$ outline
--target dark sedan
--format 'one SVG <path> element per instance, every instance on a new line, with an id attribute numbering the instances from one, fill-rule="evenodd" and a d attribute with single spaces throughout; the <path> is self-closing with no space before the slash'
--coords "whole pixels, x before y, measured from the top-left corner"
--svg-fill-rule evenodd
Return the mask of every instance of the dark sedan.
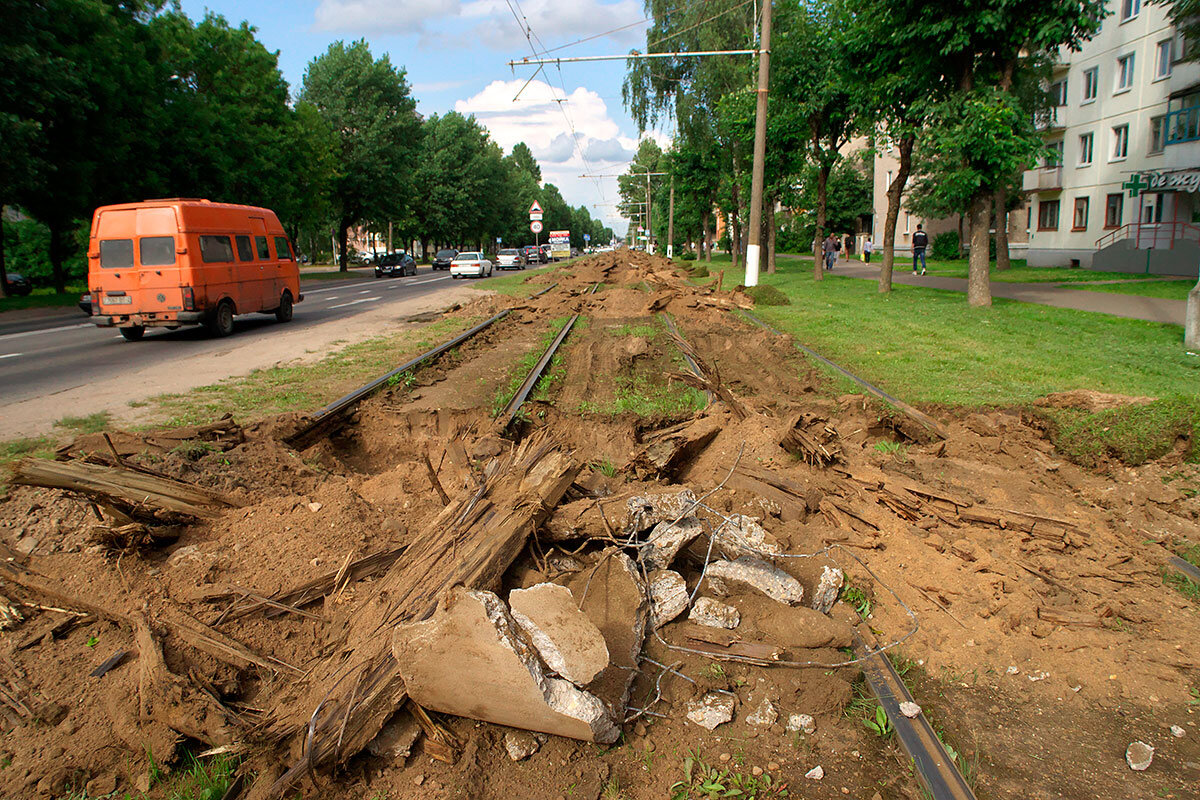
<path id="1" fill-rule="evenodd" d="M 459 251 L 452 249 L 444 249 L 438 251 L 432 261 L 432 266 L 433 270 L 449 270 L 452 262 L 457 256 Z"/>
<path id="2" fill-rule="evenodd" d="M 33 287 L 31 281 L 27 278 L 17 273 L 7 273 L 7 294 L 11 296 L 24 296 L 30 294 Z"/>
<path id="3" fill-rule="evenodd" d="M 417 270 L 414 259 L 405 252 L 384 254 L 376 261 L 374 272 L 376 278 L 410 275 L 415 275 Z"/>

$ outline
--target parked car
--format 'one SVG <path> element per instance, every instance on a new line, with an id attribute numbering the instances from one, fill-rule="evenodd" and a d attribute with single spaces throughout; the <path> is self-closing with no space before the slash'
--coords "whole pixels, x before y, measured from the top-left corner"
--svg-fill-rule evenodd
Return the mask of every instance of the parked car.
<path id="1" fill-rule="evenodd" d="M 480 252 L 462 252 L 455 256 L 449 268 L 451 278 L 468 277 L 480 277 L 491 276 L 493 269 L 493 263 Z"/>
<path id="2" fill-rule="evenodd" d="M 542 251 L 536 246 L 525 246 L 522 250 L 524 256 L 528 264 L 539 264 L 546 263 L 547 259 Z"/>
<path id="3" fill-rule="evenodd" d="M 78 302 L 78 307 L 86 314 L 90 316 L 92 312 L 91 294 L 87 292 L 82 293 Z"/>
<path id="4" fill-rule="evenodd" d="M 519 249 L 503 249 L 498 252 L 495 266 L 498 269 L 524 269 L 525 265 L 525 258 Z"/>
<path id="5" fill-rule="evenodd" d="M 20 274 L 19 273 L 7 273 L 7 294 L 14 296 L 22 296 L 29 295 L 33 288 L 30 280 Z"/>
<path id="6" fill-rule="evenodd" d="M 410 275 L 416 275 L 416 265 L 414 259 L 404 251 L 382 255 L 376 264 L 374 272 L 376 278 Z"/>
<path id="7" fill-rule="evenodd" d="M 459 253 L 454 249 L 444 249 L 437 251 L 432 261 L 432 270 L 437 270 L 450 269 L 452 263 Z"/>
<path id="8" fill-rule="evenodd" d="M 270 209 L 200 200 L 169 199 L 100 207 L 94 213 L 88 250 L 91 320 L 99 327 L 116 327 L 128 341 L 140 340 L 147 328 L 204 324 L 215 336 L 226 336 L 234 331 L 234 314 L 271 313 L 282 323 L 293 319 L 293 304 L 303 300 L 294 251 L 277 216 Z"/>
<path id="9" fill-rule="evenodd" d="M 549 263 L 555 260 L 552 254 L 552 249 L 551 245 L 547 243 L 540 246 L 542 256 L 541 263 Z"/>

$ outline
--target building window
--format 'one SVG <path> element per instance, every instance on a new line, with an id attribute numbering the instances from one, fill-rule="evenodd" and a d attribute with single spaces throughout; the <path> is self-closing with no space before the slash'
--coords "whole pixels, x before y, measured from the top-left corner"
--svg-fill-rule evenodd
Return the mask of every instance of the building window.
<path id="1" fill-rule="evenodd" d="M 905 217 L 905 221 L 904 234 L 907 235 L 910 233 L 911 216 L 912 215 L 906 212 Z"/>
<path id="2" fill-rule="evenodd" d="M 1058 230 L 1060 202 L 1059 200 L 1042 200 L 1039 204 L 1039 208 L 1038 231 L 1051 231 Z"/>
<path id="3" fill-rule="evenodd" d="M 1043 157 L 1042 167 L 1046 168 L 1052 168 L 1062 165 L 1064 160 L 1064 142 L 1060 140 L 1056 142 L 1048 143 L 1046 151 Z"/>
<path id="4" fill-rule="evenodd" d="M 1074 200 L 1073 226 L 1072 230 L 1077 231 L 1086 230 L 1088 225 L 1089 198 L 1081 197 Z"/>
<path id="5" fill-rule="evenodd" d="M 1153 155 L 1163 153 L 1165 146 L 1165 117 L 1161 115 L 1150 118 L 1150 135 L 1149 154 Z"/>
<path id="6" fill-rule="evenodd" d="M 1052 83 L 1049 90 L 1052 105 L 1057 107 L 1067 105 L 1067 80 L 1063 79 Z"/>
<path id="7" fill-rule="evenodd" d="M 1119 228 L 1122 224 L 1123 202 L 1123 195 L 1119 193 L 1114 194 L 1108 194 L 1106 199 L 1105 222 L 1105 228 Z"/>
<path id="8" fill-rule="evenodd" d="M 1027 212 L 1027 218 L 1025 227 L 1027 234 L 1030 230 L 1032 225 L 1032 202 L 1026 206 Z"/>
<path id="9" fill-rule="evenodd" d="M 1098 93 L 1098 67 L 1094 67 L 1087 70 L 1083 73 L 1084 86 L 1082 103 L 1089 103 L 1095 101 Z"/>
<path id="10" fill-rule="evenodd" d="M 1164 193 L 1149 193 L 1142 195 L 1143 199 L 1142 222 L 1149 223 L 1162 223 L 1164 204 Z"/>
<path id="11" fill-rule="evenodd" d="M 1133 53 L 1117 58 L 1117 66 L 1116 85 L 1114 90 L 1114 94 L 1120 93 L 1126 91 L 1132 88 L 1134 76 L 1134 67 L 1135 57 Z"/>
<path id="12" fill-rule="evenodd" d="M 1136 18 L 1140 12 L 1141 0 L 1122 0 L 1121 9 L 1121 22 L 1125 22 Z"/>
<path id="13" fill-rule="evenodd" d="M 1156 49 L 1156 57 L 1155 80 L 1159 80 L 1164 79 L 1170 76 L 1172 72 L 1173 54 L 1173 41 L 1169 39 L 1158 42 Z"/>
<path id="14" fill-rule="evenodd" d="M 1085 166 L 1093 164 L 1094 144 L 1094 134 L 1091 132 L 1080 135 L 1079 140 L 1079 166 Z"/>
<path id="15" fill-rule="evenodd" d="M 1124 160 L 1128 155 L 1128 148 L 1129 128 L 1128 124 L 1123 124 L 1112 128 L 1113 144 L 1111 161 L 1115 161 Z"/>

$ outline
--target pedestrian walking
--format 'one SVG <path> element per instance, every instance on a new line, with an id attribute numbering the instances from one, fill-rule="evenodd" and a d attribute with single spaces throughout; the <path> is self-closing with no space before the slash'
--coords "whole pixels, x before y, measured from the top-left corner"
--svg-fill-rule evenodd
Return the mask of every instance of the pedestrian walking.
<path id="1" fill-rule="evenodd" d="M 822 252 L 826 271 L 833 268 L 837 253 L 836 248 L 836 241 L 831 232 L 827 236 L 822 245 Z"/>
<path id="2" fill-rule="evenodd" d="M 869 237 L 863 241 L 863 252 L 864 262 L 868 264 L 870 263 L 871 257 L 873 250 L 873 244 Z"/>
<path id="3" fill-rule="evenodd" d="M 920 275 L 926 275 L 926 252 L 929 242 L 928 234 L 923 231 L 923 226 L 918 224 L 912 240 L 913 274 L 918 275 L 917 267 L 918 258 L 920 262 Z"/>
<path id="4" fill-rule="evenodd" d="M 843 251 L 841 236 L 834 236 L 834 245 L 835 263 L 839 255 Z"/>

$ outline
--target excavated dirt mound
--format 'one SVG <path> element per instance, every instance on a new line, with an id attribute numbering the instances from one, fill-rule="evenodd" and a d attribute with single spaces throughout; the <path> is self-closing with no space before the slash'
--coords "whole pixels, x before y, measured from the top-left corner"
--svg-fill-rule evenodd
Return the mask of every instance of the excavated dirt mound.
<path id="1" fill-rule="evenodd" d="M 616 251 L 529 280 L 556 289 L 526 301 L 488 295 L 452 313 L 465 325 L 511 306 L 513 314 L 452 353 L 364 402 L 343 427 L 300 453 L 281 442 L 304 422 L 300 414 L 179 435 L 122 433 L 112 438 L 123 462 L 222 493 L 234 506 L 168 527 L 150 525 L 150 543 L 119 553 L 99 533 L 119 526 L 106 506 L 58 489 L 10 486 L 0 501 L 0 641 L 0 795 L 60 797 L 75 789 L 166 796 L 166 784 L 146 786 L 151 763 L 175 771 L 189 754 L 215 748 L 241 757 L 249 797 L 264 797 L 272 779 L 303 760 L 304 727 L 328 698 L 361 697 L 371 681 L 359 672 L 339 685 L 320 683 L 372 639 L 386 640 L 391 573 L 445 532 L 443 491 L 453 503 L 484 491 L 488 469 L 522 442 L 545 435 L 583 467 L 572 485 L 493 588 L 507 590 L 546 581 L 584 586 L 614 544 L 624 545 L 628 498 L 690 490 L 705 503 L 697 515 L 708 532 L 739 513 L 756 519 L 782 554 L 773 561 L 813 596 L 825 566 L 844 568 L 848 584 L 827 618 L 739 590 L 722 599 L 741 612 L 738 637 L 778 649 L 787 667 L 715 661 L 701 653 L 685 615 L 647 636 L 619 742 L 605 747 L 552 736 L 521 762 L 509 757 L 506 728 L 466 719 L 439 718 L 458 748 L 423 737 L 406 757 L 395 743 L 412 719 L 386 695 L 373 699 L 377 727 L 397 712 L 370 747 L 301 778 L 285 795 L 328 798 L 703 797 L 701 773 L 745 797 L 916 798 L 922 795 L 899 744 L 862 724 L 876 707 L 846 649 L 854 630 L 897 645 L 892 658 L 980 797 L 1105 798 L 1193 796 L 1200 777 L 1200 737 L 1194 693 L 1200 685 L 1198 604 L 1163 582 L 1164 564 L 1176 548 L 1200 541 L 1200 478 L 1193 467 L 1146 466 L 1099 474 L 1064 461 L 1023 413 L 1003 410 L 941 419 L 950 436 L 932 444 L 905 440 L 875 403 L 857 395 L 838 397 L 787 340 L 738 319 L 739 296 L 692 286 L 663 259 Z M 541 345 L 552 322 L 577 313 L 581 319 L 513 429 L 500 431 L 491 417 L 520 360 Z M 714 591 L 704 575 L 714 556 L 704 536 L 682 550 L 672 565 L 701 596 Z M 733 719 L 710 732 L 688 720 L 688 704 L 716 689 L 735 699 Z M 1125 765 L 1125 747 L 1136 739 L 1157 748 L 1151 769 L 1136 773 Z M 669 314 L 708 377 L 694 380 L 661 315 Z M 63 452 L 100 462 L 112 456 L 94 436 Z M 788 730 L 789 717 L 812 715 L 814 731 Z M 100 677 L 90 674 L 121 650 L 127 655 Z"/>

